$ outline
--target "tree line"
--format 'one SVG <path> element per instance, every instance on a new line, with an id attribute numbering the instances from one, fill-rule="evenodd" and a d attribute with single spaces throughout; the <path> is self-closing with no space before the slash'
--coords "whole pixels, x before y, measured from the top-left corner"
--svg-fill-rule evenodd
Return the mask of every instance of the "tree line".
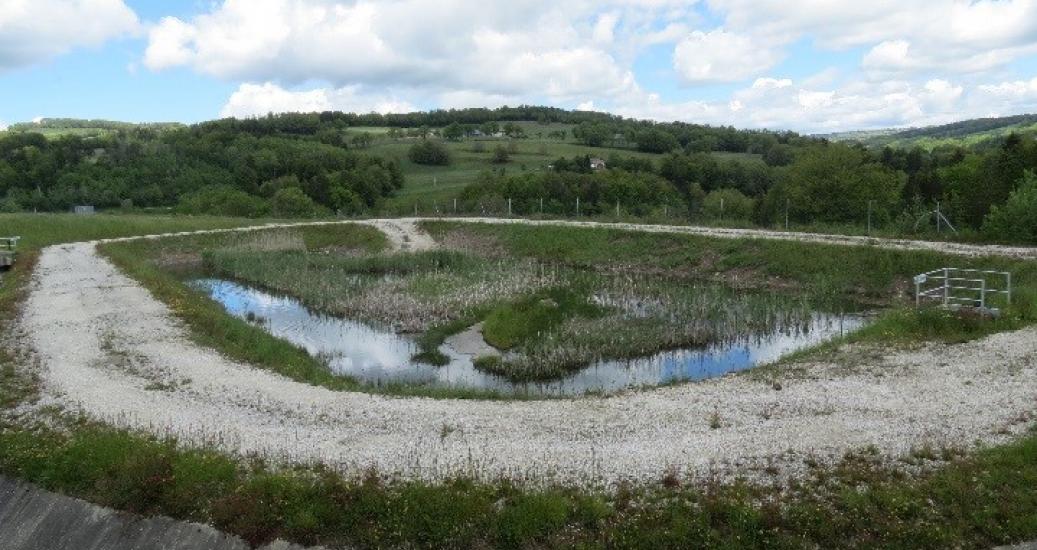
<path id="1" fill-rule="evenodd" d="M 955 147 L 904 150 L 887 148 L 875 152 L 860 145 L 817 141 L 780 144 L 782 155 L 764 154 L 761 161 L 725 159 L 709 154 L 679 148 L 656 160 L 610 155 L 604 172 L 591 170 L 589 156 L 556 159 L 549 170 L 515 175 L 488 174 L 464 190 L 463 199 L 468 208 L 497 208 L 510 198 L 514 213 L 553 212 L 572 213 L 579 198 L 583 214 L 610 212 L 618 200 L 625 212 L 640 213 L 679 209 L 695 219 L 725 218 L 763 226 L 826 224 L 887 226 L 902 234 L 932 227 L 936 207 L 958 229 L 1001 241 L 1037 242 L 1037 141 L 1012 134 L 996 148 L 977 150 Z"/>
<path id="2" fill-rule="evenodd" d="M 370 209 L 403 185 L 403 176 L 395 161 L 359 153 L 310 138 L 279 136 L 258 136 L 201 125 L 190 128 L 161 131 L 144 128 L 117 131 L 109 135 L 85 138 L 69 135 L 50 140 L 37 133 L 15 132 L 0 136 L 0 211 L 64 211 L 74 205 L 87 204 L 99 207 L 175 207 L 185 212 L 251 216 L 275 215 L 284 216 L 313 215 L 329 212 L 356 213 Z"/>

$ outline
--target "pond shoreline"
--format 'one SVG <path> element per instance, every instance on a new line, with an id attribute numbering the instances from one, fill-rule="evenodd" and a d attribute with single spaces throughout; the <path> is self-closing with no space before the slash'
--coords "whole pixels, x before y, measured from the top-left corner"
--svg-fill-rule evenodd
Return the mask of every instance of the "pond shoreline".
<path id="1" fill-rule="evenodd" d="M 418 346 L 411 337 L 313 310 L 292 296 L 272 294 L 255 286 L 230 280 L 206 278 L 193 280 L 190 284 L 222 305 L 228 313 L 244 319 L 255 320 L 268 332 L 301 347 L 325 361 L 331 370 L 368 385 L 403 384 L 487 391 L 505 395 L 557 397 L 590 394 L 601 395 L 716 377 L 773 362 L 789 354 L 845 334 L 864 324 L 860 316 L 833 317 L 816 313 L 807 331 L 796 327 L 782 327 L 773 333 L 762 337 L 746 337 L 736 342 L 660 351 L 637 358 L 599 360 L 560 379 L 528 382 L 516 382 L 482 370 L 475 359 L 488 355 L 503 355 L 482 340 L 478 324 L 448 338 L 439 350 L 450 359 L 447 365 L 433 366 L 413 361 Z M 459 342 L 465 349 L 455 349 Z"/>

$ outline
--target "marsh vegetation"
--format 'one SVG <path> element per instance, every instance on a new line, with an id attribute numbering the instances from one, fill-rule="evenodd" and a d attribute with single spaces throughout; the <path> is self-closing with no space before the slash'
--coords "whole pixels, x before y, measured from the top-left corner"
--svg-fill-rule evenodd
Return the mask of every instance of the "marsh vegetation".
<path id="1" fill-rule="evenodd" d="M 847 312 L 892 309 L 855 338 L 909 338 L 912 331 L 953 340 L 1020 325 L 1034 316 L 1030 289 L 1021 287 L 1017 306 L 996 322 L 978 323 L 952 318 L 940 323 L 914 321 L 920 314 L 905 314 L 896 307 L 908 303 L 908 277 L 941 261 L 940 255 L 749 240 L 725 241 L 692 236 L 636 234 L 606 229 L 499 226 L 428 221 L 422 225 L 440 241 L 437 250 L 403 253 L 388 251 L 385 237 L 372 227 L 346 224 L 160 240 L 159 244 L 124 243 L 108 246 L 110 255 L 132 270 L 142 257 L 159 272 L 176 273 L 180 280 L 212 276 L 262 292 L 290 297 L 312 311 L 332 315 L 401 341 L 378 367 L 343 359 L 342 348 L 309 345 L 312 338 L 291 338 L 279 362 L 307 364 L 300 376 L 351 388 L 358 383 L 453 386 L 511 394 L 555 383 L 557 389 L 532 393 L 578 393 L 664 383 L 704 376 L 687 365 L 703 357 L 687 353 L 707 351 L 721 358 L 735 349 L 756 350 L 777 346 L 789 352 L 847 332 L 861 323 Z M 445 344 L 448 338 L 478 325 L 476 334 L 493 353 L 459 351 Z M 258 340 L 277 311 L 238 311 L 240 319 L 258 315 L 265 323 L 248 323 L 234 331 Z M 681 364 L 677 374 L 639 375 L 637 361 L 661 373 L 664 362 Z M 210 313 L 221 308 L 174 281 L 175 293 L 202 302 Z M 710 375 L 752 367 L 760 354 L 752 362 L 736 361 Z M 970 260 L 970 265 L 1003 266 L 1008 260 Z M 625 365 L 625 375 L 602 376 L 602 368 L 615 373 L 617 365 Z M 241 350 L 246 359 L 255 360 L 255 351 Z M 206 296 L 221 299 L 210 285 Z"/>

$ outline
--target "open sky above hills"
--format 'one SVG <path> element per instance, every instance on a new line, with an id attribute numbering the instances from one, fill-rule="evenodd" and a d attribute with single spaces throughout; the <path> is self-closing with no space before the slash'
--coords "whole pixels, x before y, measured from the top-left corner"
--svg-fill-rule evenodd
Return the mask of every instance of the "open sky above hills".
<path id="1" fill-rule="evenodd" d="M 108 118 L 135 121 L 192 121 L 272 112 L 327 110 L 393 112 L 435 108 L 537 104 L 608 111 L 632 117 L 817 132 L 929 124 L 1037 110 L 1037 0 L 929 0 L 925 2 L 814 0 L 793 3 L 777 0 L 604 0 L 486 2 L 471 0 L 240 0 L 167 2 L 155 0 L 0 0 L 0 125 L 42 117 Z"/>

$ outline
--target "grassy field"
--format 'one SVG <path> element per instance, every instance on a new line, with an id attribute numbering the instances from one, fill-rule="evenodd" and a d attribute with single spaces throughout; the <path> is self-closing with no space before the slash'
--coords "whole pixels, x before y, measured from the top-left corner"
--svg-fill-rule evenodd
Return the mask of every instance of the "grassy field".
<path id="1" fill-rule="evenodd" d="M 475 181 L 482 172 L 503 170 L 509 174 L 543 170 L 556 158 L 588 155 L 606 159 L 613 154 L 628 157 L 659 159 L 663 155 L 639 152 L 631 146 L 608 147 L 591 147 L 578 143 L 571 137 L 572 125 L 554 124 L 543 125 L 533 122 L 517 122 L 526 132 L 526 138 L 513 140 L 502 138 L 482 138 L 443 142 L 451 154 L 451 164 L 447 166 L 430 166 L 414 164 L 408 157 L 409 148 L 420 138 L 390 138 L 386 136 L 388 129 L 378 127 L 350 128 L 348 134 L 368 132 L 375 138 L 373 144 L 364 151 L 377 155 L 397 159 L 407 180 L 404 188 L 384 206 L 385 213 L 413 214 L 415 205 L 420 213 L 427 214 L 437 211 L 448 212 L 452 209 L 452 200 L 467 185 Z M 716 152 L 714 156 L 721 160 L 733 160 L 741 162 L 762 162 L 760 155 Z M 494 150 L 498 145 L 515 148 L 508 164 L 500 165 L 491 163 Z M 547 137 L 548 133 L 564 129 L 571 135 L 565 141 Z"/>
<path id="2" fill-rule="evenodd" d="M 361 548 L 415 547 L 588 548 L 860 548 L 983 548 L 1037 538 L 1037 433 L 1013 443 L 966 456 L 952 449 L 917 449 L 904 459 L 908 466 L 939 465 L 935 470 L 911 476 L 899 468 L 880 466 L 867 451 L 845 457 L 841 464 L 831 469 L 807 465 L 807 478 L 784 488 L 683 479 L 661 471 L 658 483 L 599 493 L 562 487 L 524 488 L 504 480 L 489 484 L 460 479 L 438 484 L 386 480 L 376 472 L 348 479 L 320 467 L 288 469 L 202 450 L 183 450 L 173 441 L 156 439 L 64 416 L 58 424 L 27 424 L 7 413 L 37 393 L 33 372 L 26 359 L 6 350 L 0 354 L 0 473 L 120 509 L 208 523 L 258 544 L 279 537 L 304 544 L 345 545 Z M 724 276 L 732 266 L 750 265 L 760 273 L 784 274 L 783 278 L 801 285 L 840 285 L 865 295 L 888 287 L 882 276 L 913 271 L 941 257 L 810 245 L 811 255 L 787 242 L 715 241 L 711 250 L 731 252 L 730 261 L 713 260 L 713 276 Z M 501 246 L 532 257 L 569 257 L 587 264 L 623 257 L 636 266 L 672 272 L 681 270 L 680 262 L 643 248 L 647 244 L 672 254 L 696 238 L 592 231 L 547 236 L 533 232 L 494 233 L 493 228 L 471 228 L 484 242 L 489 234 Z M 128 219 L 95 232 L 71 217 L 54 216 L 32 224 L 42 233 L 25 252 L 46 243 L 139 232 L 235 225 L 237 220 Z M 0 322 L 8 326 L 28 283 L 30 260 L 6 275 L 0 297 Z M 318 232 L 302 236 L 303 246 L 316 249 L 332 247 L 342 235 Z M 380 247 L 378 238 L 354 234 L 348 248 L 369 251 Z M 978 258 L 972 264 L 1010 267 L 1032 280 L 1032 267 Z M 442 236 L 457 229 L 443 224 L 429 227 Z M 824 284 L 838 265 L 849 274 Z M 686 249 L 685 263 L 709 257 Z"/>

